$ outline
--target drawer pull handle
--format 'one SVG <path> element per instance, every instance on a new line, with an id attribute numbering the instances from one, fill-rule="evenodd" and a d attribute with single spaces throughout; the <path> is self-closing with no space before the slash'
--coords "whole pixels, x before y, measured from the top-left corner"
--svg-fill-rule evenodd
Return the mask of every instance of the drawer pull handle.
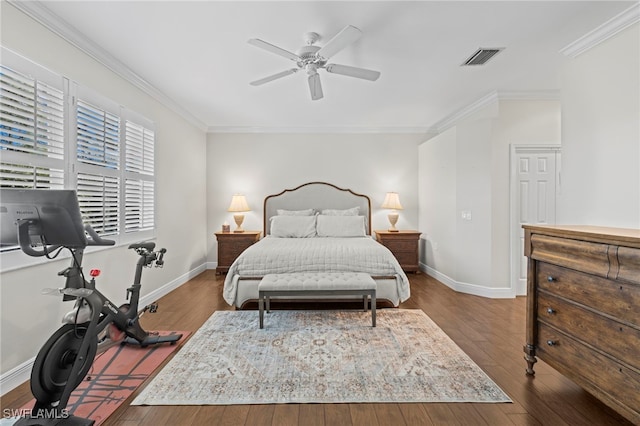
<path id="1" fill-rule="evenodd" d="M 550 307 L 547 308 L 547 313 L 550 315 L 557 313 L 555 312 L 557 311 Z"/>
<path id="2" fill-rule="evenodd" d="M 548 282 L 553 282 L 557 280 L 554 277 L 550 276 L 548 276 L 547 279 Z"/>
<path id="3" fill-rule="evenodd" d="M 557 341 L 551 340 L 547 340 L 547 345 L 550 346 L 555 346 L 559 343 Z"/>

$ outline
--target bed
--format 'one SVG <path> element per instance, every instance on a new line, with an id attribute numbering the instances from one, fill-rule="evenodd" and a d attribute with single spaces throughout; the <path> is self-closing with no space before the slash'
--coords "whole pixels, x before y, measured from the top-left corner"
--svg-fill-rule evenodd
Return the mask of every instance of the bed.
<path id="1" fill-rule="evenodd" d="M 263 209 L 263 221 L 264 237 L 244 251 L 232 264 L 225 278 L 223 294 L 225 301 L 239 309 L 256 308 L 258 298 L 258 285 L 264 275 L 300 272 L 363 272 L 368 274 L 377 282 L 377 298 L 379 307 L 396 306 L 410 297 L 410 291 L 408 278 L 391 252 L 371 237 L 371 205 L 369 197 L 325 182 L 311 182 L 265 197 Z M 301 297 L 297 302 L 319 302 L 317 298 Z M 331 298 L 331 302 L 348 302 L 344 295 Z"/>

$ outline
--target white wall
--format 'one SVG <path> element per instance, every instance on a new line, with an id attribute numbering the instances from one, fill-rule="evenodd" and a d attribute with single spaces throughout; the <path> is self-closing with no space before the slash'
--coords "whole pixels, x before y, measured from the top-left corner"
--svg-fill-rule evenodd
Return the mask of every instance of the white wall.
<path id="1" fill-rule="evenodd" d="M 243 228 L 249 230 L 263 230 L 262 215 L 263 201 L 266 196 L 312 181 L 323 181 L 367 195 L 372 199 L 372 229 L 388 229 L 387 210 L 379 209 L 387 191 L 398 191 L 403 208 L 397 226 L 401 229 L 418 229 L 418 209 L 417 176 L 418 172 L 417 145 L 425 136 L 413 134 L 209 134 L 207 148 L 207 162 L 208 260 L 212 268 L 217 260 L 217 250 L 214 232 L 219 231 L 224 221 L 235 227 L 232 214 L 227 211 L 232 195 L 237 192 L 245 194 L 252 211 L 246 214 Z"/>
<path id="2" fill-rule="evenodd" d="M 456 290 L 491 297 L 510 297 L 515 295 L 515 289 L 511 289 L 509 256 L 510 238 L 509 192 L 510 162 L 510 144 L 560 144 L 560 105 L 558 101 L 540 100 L 497 100 L 488 105 L 441 134 L 421 144 L 419 148 L 419 182 L 420 194 L 419 229 L 423 232 L 424 244 L 421 261 L 423 267 L 429 273 Z M 462 212 L 471 213 L 471 220 L 462 219 Z"/>
<path id="3" fill-rule="evenodd" d="M 206 134 L 80 51 L 35 22 L 6 2 L 2 2 L 2 45 L 58 73 L 68 77 L 151 119 L 156 127 L 157 244 L 167 248 L 166 263 L 163 269 L 145 270 L 143 277 L 143 296 L 160 292 L 165 288 L 181 284 L 205 265 L 207 244 L 206 227 Z M 0 274 L 1 338 L 0 369 L 5 386 L 8 372 L 28 363 L 53 331 L 59 327 L 62 314 L 71 309 L 72 303 L 62 303 L 61 298 L 40 295 L 41 289 L 49 287 L 56 288 L 64 285 L 63 279 L 57 276 L 57 272 L 67 267 L 67 261 L 48 261 L 43 264 Z M 84 265 L 88 268 L 102 269 L 103 273 L 98 282 L 99 288 L 116 303 L 125 301 L 126 288 L 132 283 L 136 254 L 124 247 L 115 247 L 86 255 Z M 3 386 L 2 393 L 10 390 Z"/>
<path id="4" fill-rule="evenodd" d="M 561 193 L 558 203 L 558 222 L 633 228 L 640 228 L 640 44 L 639 25 L 635 24 L 621 33 L 566 63 L 562 77 L 563 90 L 562 95 L 563 118 L 562 183 Z"/>

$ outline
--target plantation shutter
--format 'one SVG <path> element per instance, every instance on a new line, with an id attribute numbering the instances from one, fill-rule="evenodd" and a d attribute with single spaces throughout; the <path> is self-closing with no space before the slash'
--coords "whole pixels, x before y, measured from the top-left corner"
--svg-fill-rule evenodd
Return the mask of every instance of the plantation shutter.
<path id="1" fill-rule="evenodd" d="M 19 72 L 3 64 L 0 68 L 0 151 L 2 155 L 0 166 L 0 186 L 26 188 L 59 189 L 64 187 L 64 95 L 62 90 L 35 78 Z M 59 85 L 63 86 L 60 78 Z"/>
<path id="2" fill-rule="evenodd" d="M 110 113 L 79 99 L 77 105 L 77 159 L 83 163 L 96 165 L 114 169 L 119 169 L 120 163 L 120 148 L 119 137 L 120 119 L 116 114 Z"/>
<path id="3" fill-rule="evenodd" d="M 127 177 L 125 188 L 125 232 L 133 232 L 153 229 L 155 224 L 155 194 L 154 171 L 154 152 L 155 136 L 152 130 L 131 121 L 126 121 L 125 132 L 126 156 L 125 154 Z"/>
<path id="4" fill-rule="evenodd" d="M 79 173 L 77 179 L 77 188 L 78 200 L 83 217 L 84 222 L 90 224 L 93 229 L 101 235 L 116 235 L 119 230 L 119 212 L 120 198 L 119 189 L 120 185 L 119 178 L 96 175 L 83 173 Z"/>
<path id="5" fill-rule="evenodd" d="M 76 107 L 76 131 L 77 135 L 76 156 L 78 169 L 76 186 L 79 203 L 84 222 L 90 224 L 101 236 L 116 235 L 120 232 L 120 218 L 119 214 L 121 205 L 120 186 L 121 180 L 119 176 L 120 162 L 120 116 L 79 98 Z"/>

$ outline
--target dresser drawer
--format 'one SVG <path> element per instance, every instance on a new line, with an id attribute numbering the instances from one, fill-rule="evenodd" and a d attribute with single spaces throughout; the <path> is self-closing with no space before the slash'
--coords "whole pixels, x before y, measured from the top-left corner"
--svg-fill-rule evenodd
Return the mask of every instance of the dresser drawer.
<path id="1" fill-rule="evenodd" d="M 607 278 L 610 270 L 608 253 L 609 245 L 585 241 L 576 240 L 536 234 L 531 237 L 531 258 L 536 260 L 577 270 Z"/>
<path id="2" fill-rule="evenodd" d="M 559 329 L 581 341 L 586 342 L 590 345 L 640 370 L 640 330 L 628 326 L 608 318 L 540 290 L 538 297 L 538 319 Z"/>
<path id="3" fill-rule="evenodd" d="M 628 413 L 634 414 L 630 417 L 640 421 L 640 373 L 601 354 L 585 346 L 566 335 L 544 324 L 538 322 L 538 336 L 537 355 L 547 363 L 572 379 L 598 397 Z"/>
<path id="4" fill-rule="evenodd" d="M 538 261 L 536 275 L 538 288 L 559 296 L 572 300 L 619 319 L 623 322 L 630 324 L 640 325 L 640 286 L 620 281 L 607 280 L 590 275 Z"/>
<path id="5" fill-rule="evenodd" d="M 640 261 L 640 249 L 628 247 L 618 247 L 617 256 L 616 256 L 619 266 L 617 273 L 617 279 L 631 282 L 640 285 L 640 273 L 639 269 Z"/>

